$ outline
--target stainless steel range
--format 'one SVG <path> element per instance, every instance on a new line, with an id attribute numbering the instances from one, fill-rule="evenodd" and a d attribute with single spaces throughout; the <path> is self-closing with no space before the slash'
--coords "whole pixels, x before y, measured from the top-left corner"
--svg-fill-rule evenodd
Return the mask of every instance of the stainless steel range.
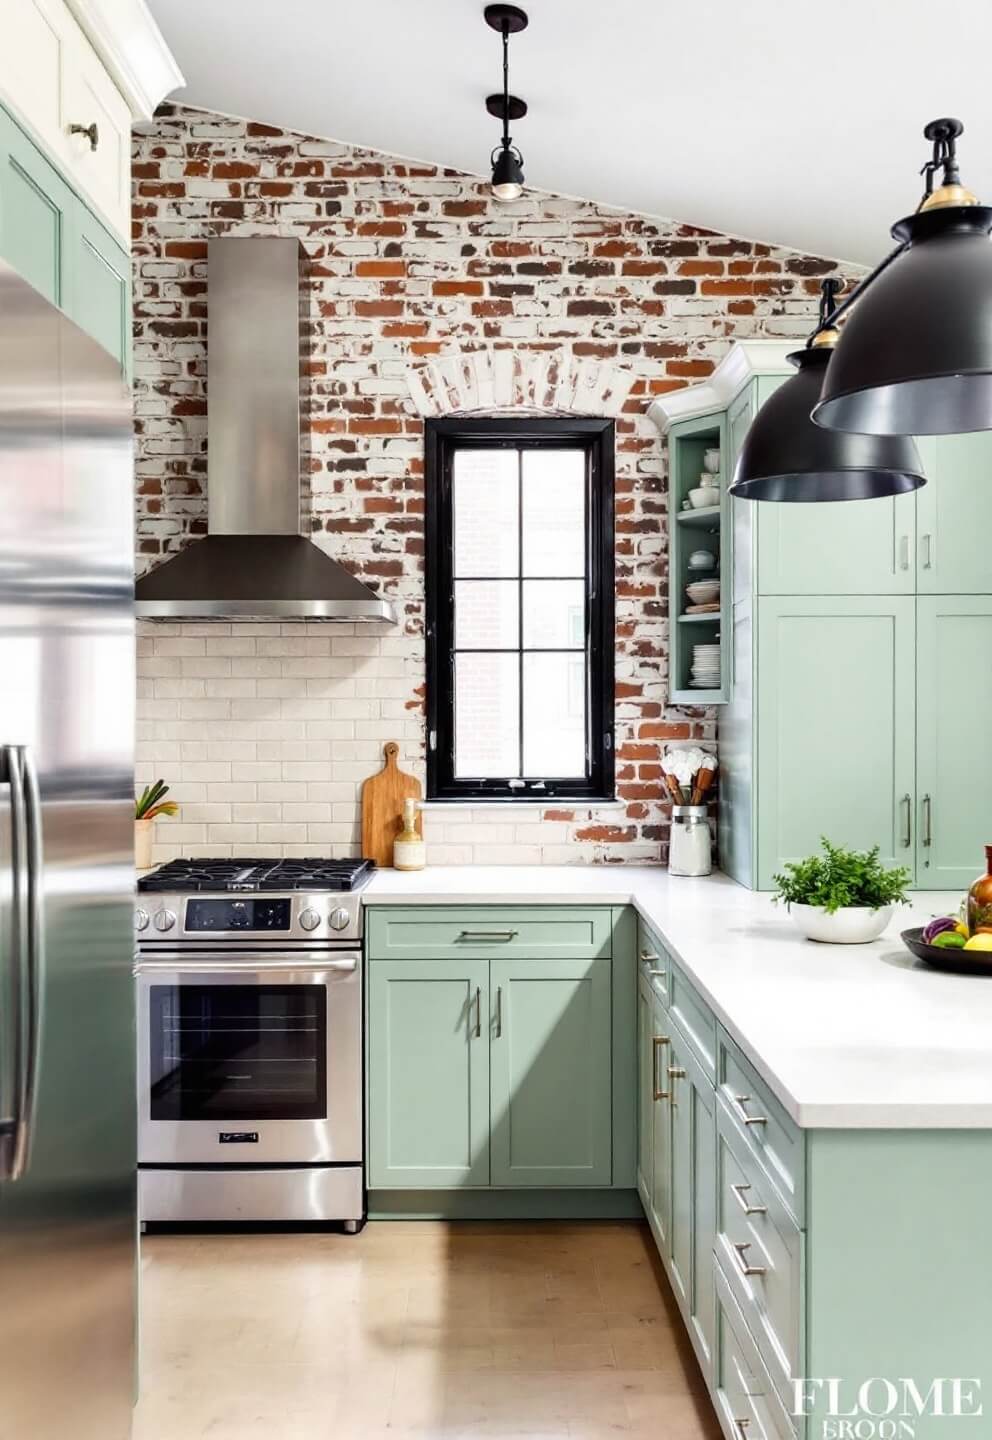
<path id="1" fill-rule="evenodd" d="M 364 1217 L 363 1175 L 361 890 L 374 870 L 368 861 L 191 859 L 171 862 L 139 880 L 135 919 L 139 956 L 139 1210 L 144 1223 L 223 1221 L 342 1221 L 352 1233 Z"/>

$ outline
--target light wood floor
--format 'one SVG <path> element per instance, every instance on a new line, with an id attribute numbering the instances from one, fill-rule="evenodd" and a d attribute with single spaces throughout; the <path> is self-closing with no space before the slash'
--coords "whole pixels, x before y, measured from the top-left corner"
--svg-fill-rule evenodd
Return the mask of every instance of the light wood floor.
<path id="1" fill-rule="evenodd" d="M 646 1230 L 635 1224 L 370 1224 L 361 1236 L 244 1234 L 143 1237 L 142 1392 L 134 1440 L 418 1440 L 548 1436 L 588 1440 L 627 1436 L 653 1440 L 718 1440 L 719 1431 Z"/>

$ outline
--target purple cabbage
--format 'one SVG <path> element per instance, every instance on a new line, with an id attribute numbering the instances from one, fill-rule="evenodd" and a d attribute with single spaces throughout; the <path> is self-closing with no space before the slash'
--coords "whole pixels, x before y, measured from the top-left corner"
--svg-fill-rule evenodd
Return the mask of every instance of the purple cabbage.
<path id="1" fill-rule="evenodd" d="M 957 923 L 955 919 L 950 917 L 940 917 L 931 920 L 924 928 L 922 935 L 923 943 L 932 944 L 937 935 L 955 929 Z"/>

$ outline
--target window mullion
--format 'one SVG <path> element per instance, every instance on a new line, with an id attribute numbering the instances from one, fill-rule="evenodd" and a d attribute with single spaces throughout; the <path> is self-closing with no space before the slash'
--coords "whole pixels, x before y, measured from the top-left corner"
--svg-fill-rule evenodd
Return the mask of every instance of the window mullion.
<path id="1" fill-rule="evenodd" d="M 518 578 L 518 776 L 523 780 L 524 758 L 524 706 L 523 603 L 523 450 L 518 448 Z"/>

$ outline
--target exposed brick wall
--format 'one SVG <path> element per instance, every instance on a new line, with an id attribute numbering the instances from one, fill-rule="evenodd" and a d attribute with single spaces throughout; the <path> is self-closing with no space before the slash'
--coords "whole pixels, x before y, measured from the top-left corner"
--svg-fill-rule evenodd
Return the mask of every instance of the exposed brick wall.
<path id="1" fill-rule="evenodd" d="M 357 784 L 376 767 L 384 739 L 399 739 L 407 768 L 421 769 L 423 755 L 422 430 L 415 375 L 438 374 L 436 359 L 486 350 L 489 367 L 509 350 L 518 370 L 544 354 L 553 372 L 612 374 L 605 390 L 623 398 L 617 441 L 617 735 L 620 808 L 431 812 L 425 828 L 433 861 L 665 860 L 669 811 L 659 784 L 659 752 L 667 738 L 713 738 L 713 711 L 667 707 L 665 460 L 645 408 L 656 395 L 706 377 L 734 337 L 805 335 L 811 323 L 820 278 L 834 263 L 545 193 L 498 206 L 477 178 L 205 112 L 168 107 L 134 143 L 135 368 L 138 494 L 138 569 L 143 569 L 205 530 L 206 238 L 221 234 L 297 234 L 312 255 L 312 504 L 316 536 L 365 581 L 395 597 L 404 619 L 400 627 L 146 625 L 139 640 L 139 757 L 141 778 L 164 774 L 182 805 L 182 819 L 159 827 L 157 859 L 175 853 L 305 853 L 357 850 Z"/>

